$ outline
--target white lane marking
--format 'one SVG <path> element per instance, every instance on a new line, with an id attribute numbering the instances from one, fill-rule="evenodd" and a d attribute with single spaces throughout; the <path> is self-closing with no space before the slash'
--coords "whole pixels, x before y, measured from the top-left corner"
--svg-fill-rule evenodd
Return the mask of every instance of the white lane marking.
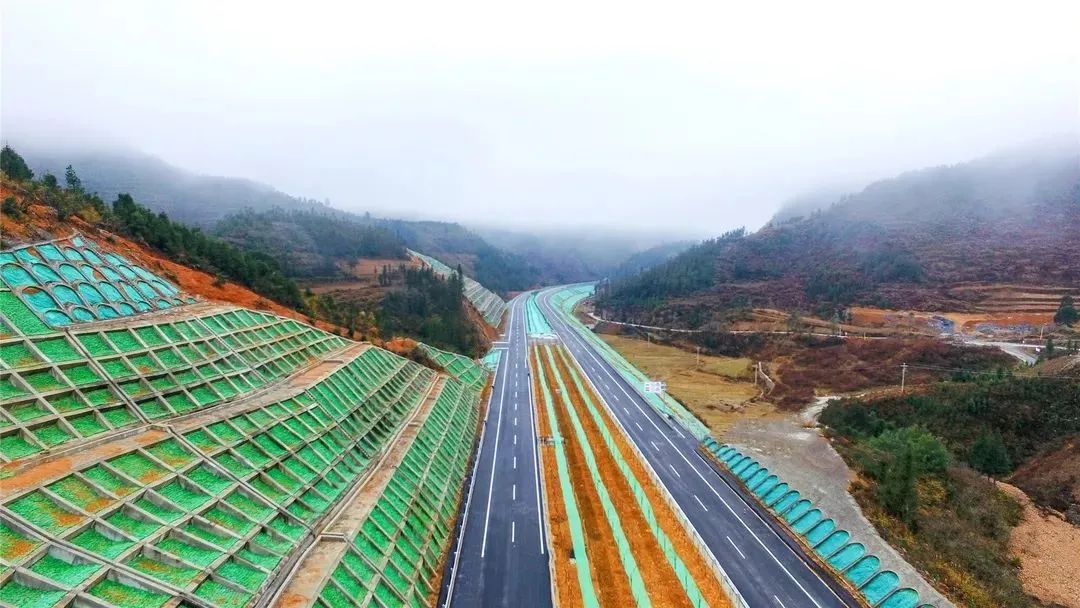
<path id="1" fill-rule="evenodd" d="M 513 438 L 513 441 L 514 445 L 517 445 L 517 435 L 515 434 Z"/>
<path id="2" fill-rule="evenodd" d="M 710 510 L 707 507 L 700 499 L 695 493 L 693 496 L 694 498 L 702 508 L 703 509 L 707 512 Z"/>
<path id="3" fill-rule="evenodd" d="M 513 469 L 517 470 L 517 460 L 515 455 L 513 458 Z"/>
<path id="4" fill-rule="evenodd" d="M 605 374 L 614 381 L 619 388 L 669 444 L 674 448 L 676 452 L 690 467 L 747 531 L 750 535 L 770 556 L 777 565 L 782 569 L 817 608 L 822 608 L 821 604 L 815 599 L 776 556 L 750 528 L 740 515 L 736 513 L 711 483 L 686 457 L 656 423 L 646 413 L 642 407 L 615 378 L 609 370 L 601 365 Z M 832 589 L 821 577 L 802 561 L 798 560 L 802 564 L 821 582 L 826 589 L 836 597 L 840 599 Z M 585 344 L 584 339 L 577 335 L 576 331 L 570 329 L 561 321 L 557 321 L 570 336 L 581 344 Z M 783 542 L 782 538 L 756 512 L 751 509 L 752 513 L 758 517 L 775 536 Z M 587 353 L 599 366 L 600 362 L 595 353 L 590 350 L 586 349 Z"/>
<path id="5" fill-rule="evenodd" d="M 489 491 L 485 512 L 484 532 L 482 539 L 481 558 L 485 557 L 486 549 L 486 540 L 488 535 L 492 494 L 496 467 L 495 465 L 497 458 L 501 427 L 501 420 L 506 386 L 505 381 L 500 391 L 499 408 L 499 415 L 496 424 L 496 434 L 492 462 L 492 467 L 489 482 Z"/>
<path id="6" fill-rule="evenodd" d="M 513 420 L 513 426 L 517 426 L 517 417 L 515 416 Z"/>
<path id="7" fill-rule="evenodd" d="M 518 397 L 518 392 L 516 389 L 514 392 L 514 399 L 517 399 Z"/>
<path id="8" fill-rule="evenodd" d="M 677 477 L 681 478 L 681 474 L 676 470 L 674 466 L 669 463 L 669 467 Z"/>
<path id="9" fill-rule="evenodd" d="M 644 432 L 644 430 L 639 423 L 635 421 L 635 424 L 639 430 L 639 431 Z"/>
<path id="10" fill-rule="evenodd" d="M 511 540 L 512 544 L 516 544 L 516 522 L 512 521 L 511 538 Z"/>
<path id="11" fill-rule="evenodd" d="M 629 410 L 625 407 L 623 407 L 624 412 L 628 415 L 630 414 Z"/>
<path id="12" fill-rule="evenodd" d="M 747 559 L 745 555 L 734 541 L 728 536 L 726 536 L 727 540 L 743 559 Z"/>
<path id="13" fill-rule="evenodd" d="M 655 450 L 659 451 L 660 449 L 658 445 L 653 441 L 650 440 L 650 444 L 651 443 Z"/>
<path id="14" fill-rule="evenodd" d="M 529 407 L 530 425 L 530 433 L 532 434 L 534 485 L 536 492 L 537 522 L 540 541 L 540 552 L 542 555 L 546 553 L 546 545 L 544 525 L 544 515 L 541 500 L 541 491 L 540 468 L 538 450 L 538 442 L 537 428 L 535 420 L 535 407 L 532 401 L 532 384 L 531 373 L 528 377 L 529 390 L 526 399 Z"/>
<path id="15" fill-rule="evenodd" d="M 512 485 L 512 500 L 516 501 L 516 483 Z"/>
<path id="16" fill-rule="evenodd" d="M 782 601 L 776 596 L 774 595 L 773 597 L 775 601 L 779 604 L 781 608 L 786 608 L 786 607 Z"/>

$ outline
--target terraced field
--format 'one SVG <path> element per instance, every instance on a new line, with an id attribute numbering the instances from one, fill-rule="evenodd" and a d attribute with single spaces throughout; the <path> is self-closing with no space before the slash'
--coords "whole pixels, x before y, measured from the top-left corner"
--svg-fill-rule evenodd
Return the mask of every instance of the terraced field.
<path id="1" fill-rule="evenodd" d="M 0 605 L 43 607 L 65 605 L 154 608 L 167 605 L 246 607 L 286 595 L 294 606 L 319 605 L 425 605 L 438 580 L 460 498 L 460 489 L 477 436 L 479 397 L 488 373 L 469 360 L 455 362 L 456 379 L 367 344 L 353 342 L 276 315 L 196 300 L 161 278 L 84 238 L 76 237 L 1 252 L 0 404 Z M 337 548 L 337 558 L 311 563 L 329 544 Z M 287 594 L 308 584 L 309 594 Z"/>

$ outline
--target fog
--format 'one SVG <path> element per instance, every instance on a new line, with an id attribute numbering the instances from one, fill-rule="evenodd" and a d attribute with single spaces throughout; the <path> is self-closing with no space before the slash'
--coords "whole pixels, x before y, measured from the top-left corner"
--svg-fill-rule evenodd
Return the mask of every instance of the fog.
<path id="1" fill-rule="evenodd" d="M 852 188 L 908 169 L 963 161 L 1001 148 L 1077 130 L 1080 97 L 1076 1 L 1008 3 L 805 3 L 793 7 L 762 3 L 492 2 L 413 3 L 59 2 L 25 0 L 3 2 L 0 127 L 5 141 L 74 146 L 124 145 L 201 173 L 252 178 L 298 196 L 329 199 L 337 208 L 516 228 L 596 225 L 701 237 L 739 226 L 758 227 L 787 199 L 821 189 Z"/>

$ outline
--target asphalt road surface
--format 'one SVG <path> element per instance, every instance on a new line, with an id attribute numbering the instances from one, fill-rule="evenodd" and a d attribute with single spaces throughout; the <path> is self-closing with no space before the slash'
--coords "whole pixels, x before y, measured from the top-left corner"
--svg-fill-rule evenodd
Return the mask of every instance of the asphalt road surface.
<path id="1" fill-rule="evenodd" d="M 529 373 L 525 310 L 527 297 L 520 296 L 510 302 L 507 330 L 495 347 L 501 350 L 475 468 L 471 477 L 460 535 L 449 559 L 439 604 L 464 608 L 517 606 L 544 608 L 553 606 L 546 533 L 540 492 L 536 427 Z"/>

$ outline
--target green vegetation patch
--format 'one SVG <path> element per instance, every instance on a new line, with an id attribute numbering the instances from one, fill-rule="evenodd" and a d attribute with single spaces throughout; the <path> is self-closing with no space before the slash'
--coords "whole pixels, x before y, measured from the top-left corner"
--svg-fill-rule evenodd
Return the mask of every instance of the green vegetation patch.
<path id="1" fill-rule="evenodd" d="M 71 539 L 72 543 L 92 553 L 107 559 L 113 559 L 120 555 L 135 544 L 125 540 L 116 540 L 106 536 L 93 527 L 90 527 Z"/>
<path id="2" fill-rule="evenodd" d="M 242 608 L 247 605 L 254 595 L 247 593 L 240 593 L 227 586 L 217 582 L 212 579 L 207 579 L 196 588 L 195 594 L 199 597 L 213 604 L 222 608 Z"/>
<path id="3" fill-rule="evenodd" d="M 78 433 L 84 437 L 91 437 L 109 430 L 106 426 L 101 423 L 93 413 L 88 413 L 75 417 L 69 418 L 68 422 Z"/>
<path id="4" fill-rule="evenodd" d="M 223 578 L 239 585 L 253 592 L 258 589 L 261 584 L 266 578 L 267 574 L 254 568 L 242 564 L 233 559 L 229 559 L 216 570 L 214 573 Z"/>
<path id="5" fill-rule="evenodd" d="M 88 364 L 79 364 L 63 369 L 65 375 L 72 384 L 79 386 L 96 382 L 103 380 Z"/>
<path id="6" fill-rule="evenodd" d="M 28 456 L 36 453 L 42 451 L 42 448 L 27 442 L 20 433 L 14 433 L 0 438 L 0 453 L 10 460 L 14 460 Z"/>
<path id="7" fill-rule="evenodd" d="M 45 398 L 50 405 L 59 412 L 64 413 L 82 409 L 86 407 L 77 397 L 75 392 L 58 395 L 51 395 Z"/>
<path id="8" fill-rule="evenodd" d="M 99 464 L 82 471 L 83 476 L 101 488 L 115 495 L 122 497 L 134 492 L 138 488 L 115 475 Z"/>
<path id="9" fill-rule="evenodd" d="M 63 384 L 54 376 L 50 370 L 43 370 L 39 371 L 26 373 L 22 375 L 24 381 L 35 390 L 39 392 L 43 392 L 57 389 L 63 387 Z"/>
<path id="10" fill-rule="evenodd" d="M 121 407 L 102 412 L 102 416 L 115 428 L 121 428 L 139 421 L 126 407 Z"/>
<path id="11" fill-rule="evenodd" d="M 4 524 L 0 522 L 0 559 L 8 563 L 16 563 L 22 558 L 29 554 L 40 545 L 40 542 L 26 537 Z"/>
<path id="12" fill-rule="evenodd" d="M 137 453 L 128 453 L 108 461 L 111 466 L 131 478 L 145 484 L 149 484 L 165 476 L 167 471 L 144 456 Z"/>
<path id="13" fill-rule="evenodd" d="M 49 424 L 38 427 L 32 430 L 36 438 L 47 447 L 52 447 L 66 442 L 74 438 L 68 431 L 60 427 L 59 423 L 54 423 Z"/>
<path id="14" fill-rule="evenodd" d="M 90 594 L 102 599 L 119 608 L 159 608 L 171 599 L 169 595 L 140 589 L 122 584 L 106 578 L 89 589 Z"/>
<path id="15" fill-rule="evenodd" d="M 36 347 L 47 357 L 54 362 L 64 362 L 78 360 L 83 358 L 81 354 L 73 347 L 69 343 L 66 338 L 62 337 L 39 340 L 35 342 Z"/>
<path id="16" fill-rule="evenodd" d="M 41 362 L 22 341 L 0 346 L 0 360 L 6 366 L 10 368 L 20 368 L 36 364 Z"/>
<path id="17" fill-rule="evenodd" d="M 84 521 L 85 517 L 76 513 L 72 513 L 62 508 L 39 491 L 35 491 L 6 504 L 10 510 L 20 515 L 33 524 L 46 531 L 55 534 L 59 533 Z"/>
<path id="18" fill-rule="evenodd" d="M 151 558 L 144 555 L 137 555 L 127 560 L 127 565 L 161 581 L 184 588 L 199 575 L 200 571 L 192 568 L 178 566 Z"/>
<path id="19" fill-rule="evenodd" d="M 96 333 L 78 335 L 78 339 L 83 346 L 89 353 L 95 357 L 99 357 L 113 354 L 117 352 L 102 336 Z"/>
<path id="20" fill-rule="evenodd" d="M 67 587 L 73 587 L 77 586 L 101 569 L 100 565 L 92 563 L 81 563 L 64 561 L 47 552 L 43 557 L 38 560 L 30 567 L 31 571 L 53 580 Z"/>
<path id="21" fill-rule="evenodd" d="M 20 584 L 14 578 L 10 579 L 0 587 L 0 601 L 8 605 L 17 606 L 21 608 L 49 608 L 57 603 L 66 595 L 66 591 L 41 589 Z"/>
<path id="22" fill-rule="evenodd" d="M 69 475 L 47 486 L 49 490 L 65 499 L 70 503 L 88 512 L 95 512 L 114 502 L 111 498 L 102 495 L 87 483 L 74 475 Z"/>

